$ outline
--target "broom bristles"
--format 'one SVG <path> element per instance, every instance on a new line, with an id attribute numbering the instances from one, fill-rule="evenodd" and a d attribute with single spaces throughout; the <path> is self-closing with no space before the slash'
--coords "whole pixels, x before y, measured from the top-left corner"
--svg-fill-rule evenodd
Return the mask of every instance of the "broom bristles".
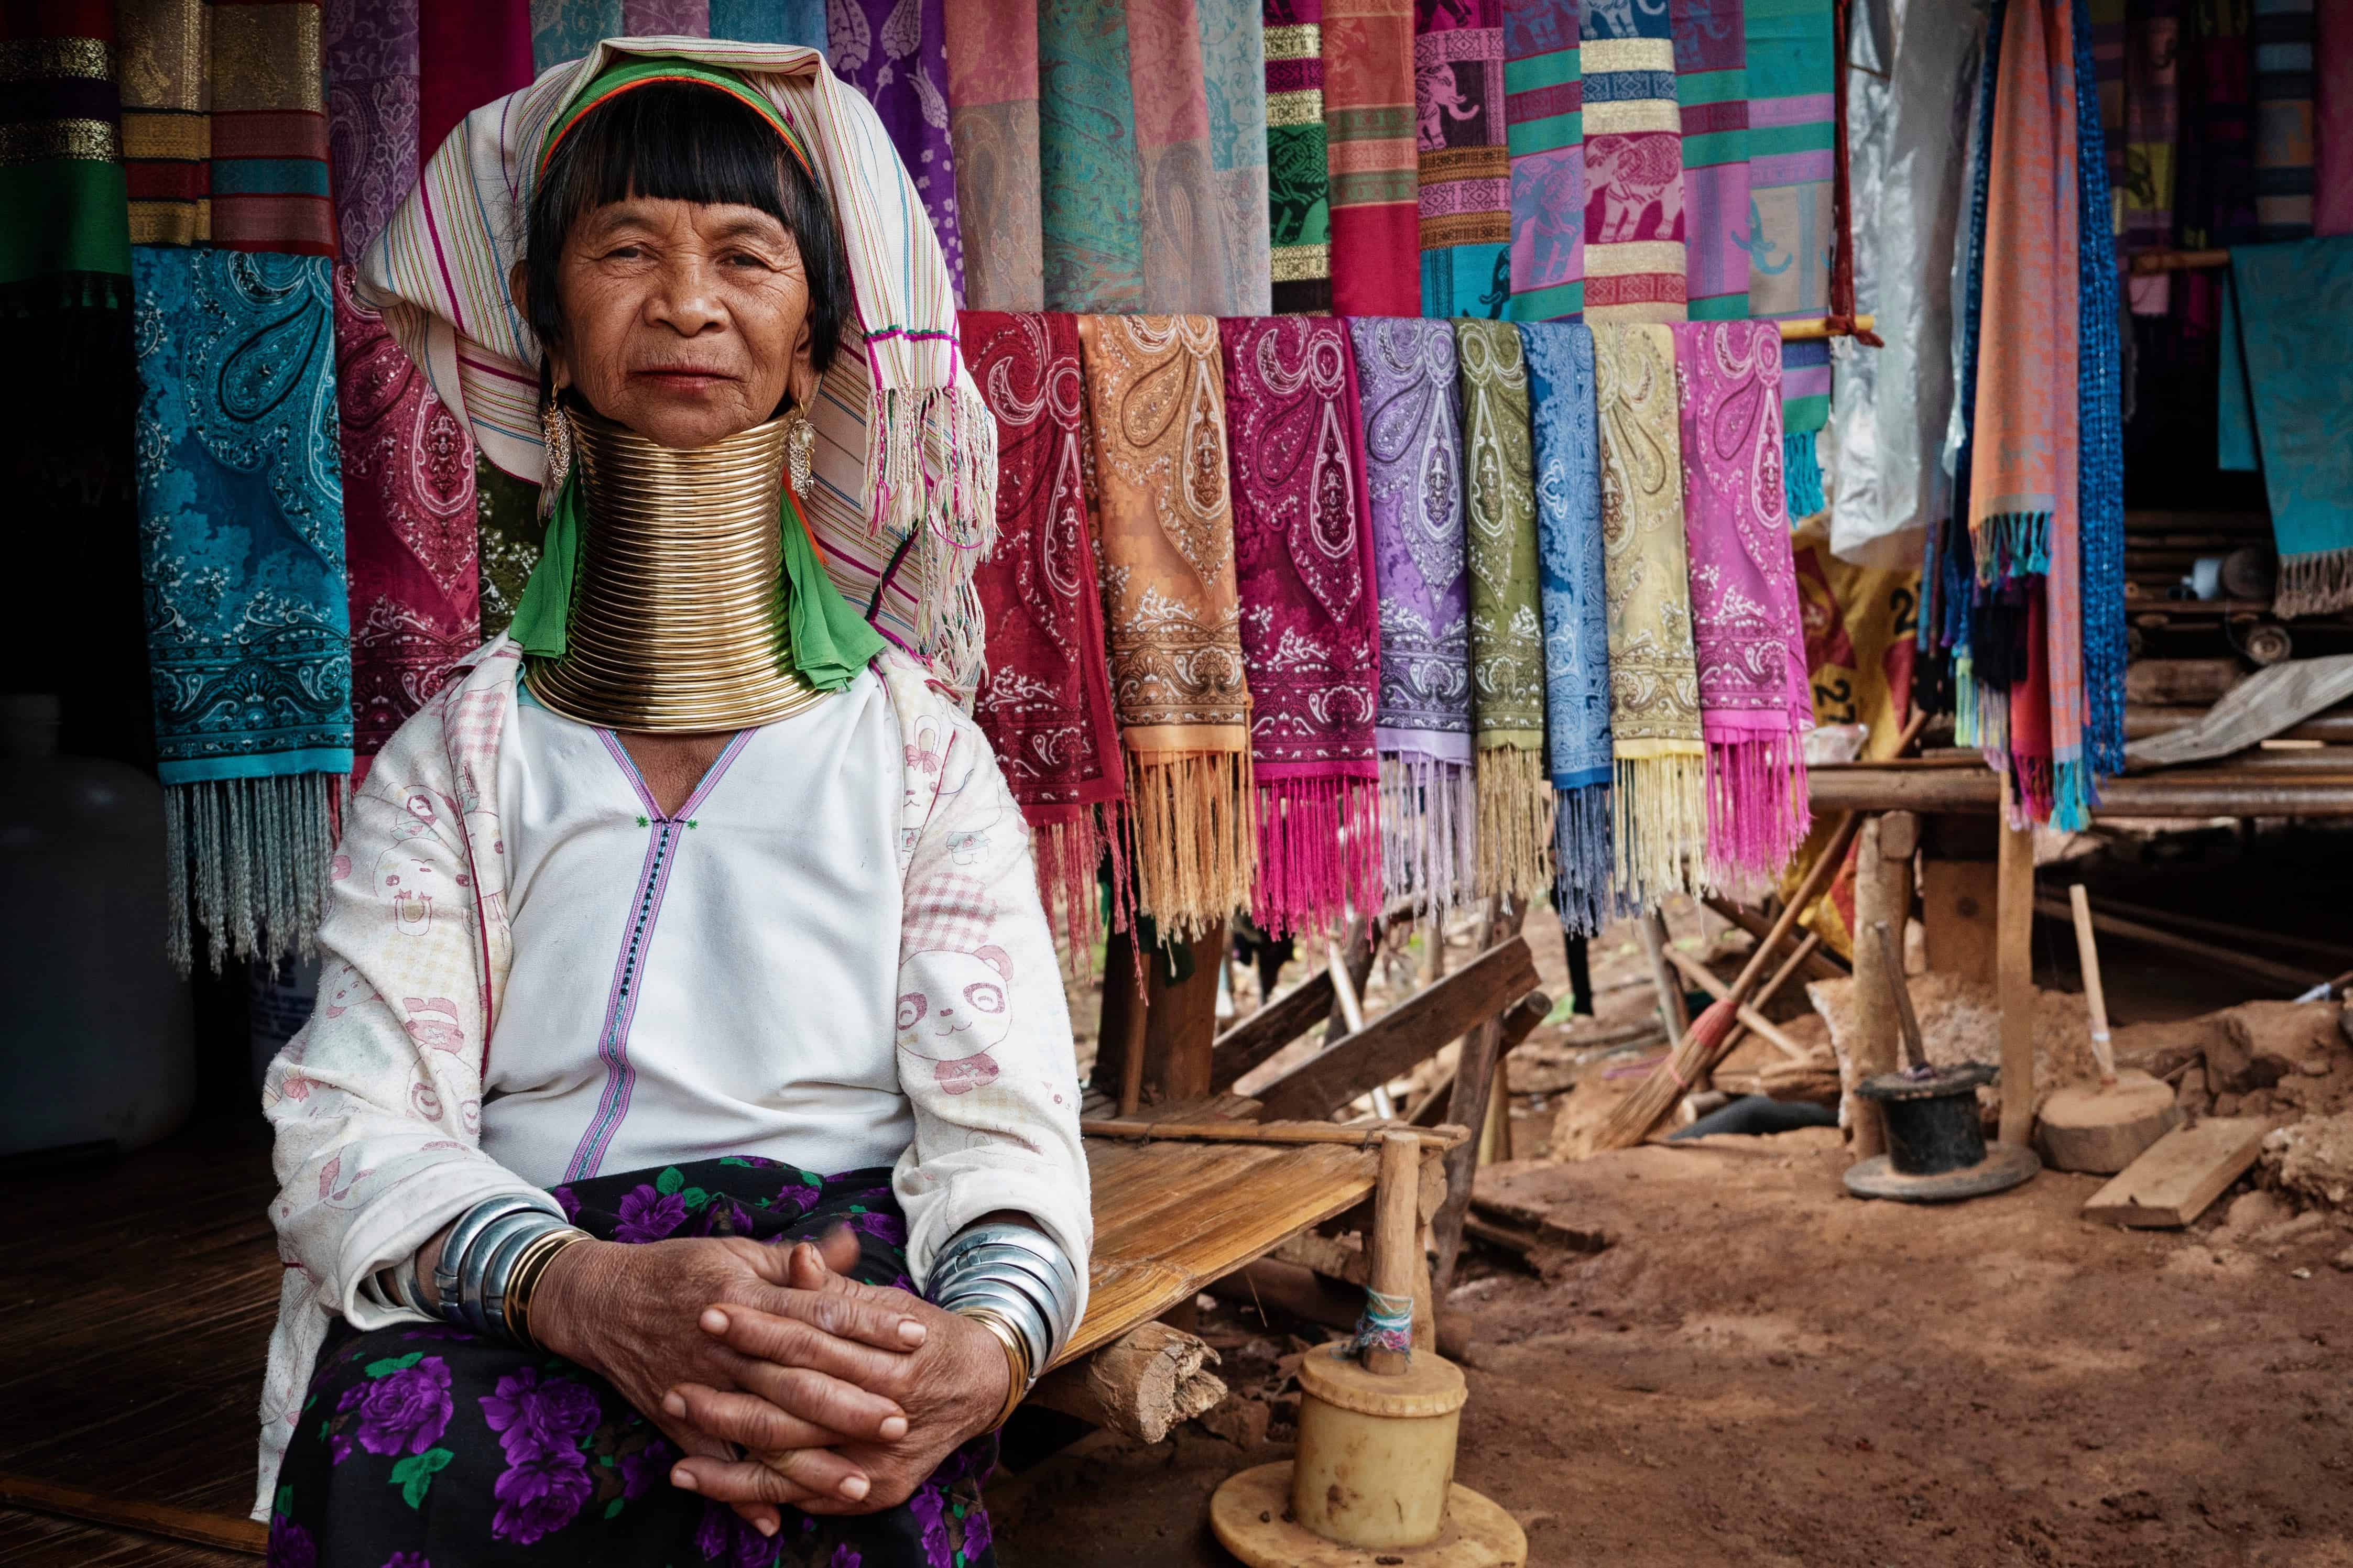
<path id="1" fill-rule="evenodd" d="M 1715 1061 L 1716 1050 L 1735 1023 L 1736 1008 L 1729 998 L 1713 1002 L 1693 1023 L 1675 1048 L 1609 1116 L 1592 1138 L 1592 1152 L 1631 1147 L 1641 1142 Z"/>

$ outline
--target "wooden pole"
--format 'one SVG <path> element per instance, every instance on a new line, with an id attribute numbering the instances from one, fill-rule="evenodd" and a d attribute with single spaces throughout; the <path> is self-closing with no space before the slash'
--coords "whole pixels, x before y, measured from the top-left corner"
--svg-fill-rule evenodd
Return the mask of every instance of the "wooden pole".
<path id="1" fill-rule="evenodd" d="M 1856 1027 L 1855 1076 L 1858 1081 L 1893 1070 L 1897 1065 L 1896 1040 L 1899 1026 L 1886 968 L 1889 959 L 1868 935 L 1873 925 L 1883 921 L 1898 931 L 1908 916 L 1912 892 L 1912 851 L 1916 842 L 1916 818 L 1905 812 L 1875 815 L 1862 830 L 1856 862 L 1853 1014 Z M 1851 1087 L 1846 1090 L 1847 1124 L 1851 1131 L 1851 1153 L 1859 1160 L 1885 1152 L 1883 1119 L 1879 1106 L 1852 1094 Z"/>
<path id="2" fill-rule="evenodd" d="M 1740 1026 L 1764 1039 L 1793 1060 L 1806 1060 L 1810 1054 L 1788 1037 L 1787 1034 L 1758 1012 L 1753 1005 L 1742 1003 L 1735 1010 Z M 1730 988 L 1699 960 L 1672 948 L 1665 952 L 1668 959 L 1686 978 L 1720 1002 L 1731 995 Z"/>
<path id="3" fill-rule="evenodd" d="M 2098 954 L 2086 890 L 2082 883 L 2071 885 L 2070 895 L 2081 970 L 2089 1017 L 2091 1047 L 2104 1087 L 2116 1085 L 2116 1080 Z"/>
<path id="4" fill-rule="evenodd" d="M 1397 1301 L 1411 1302 L 1415 1288 L 1420 1143 L 1411 1133 L 1391 1130 L 1382 1134 L 1376 1200 L 1375 1230 L 1371 1255 L 1372 1289 L 1385 1310 Z M 1363 1357 L 1367 1370 L 1388 1375 L 1403 1374 L 1409 1367 L 1409 1352 L 1368 1346 Z"/>
<path id="5" fill-rule="evenodd" d="M 1905 1064 L 1914 1072 L 1925 1071 L 1928 1066 L 1921 1029 L 1912 1005 L 1898 941 L 1885 921 L 1877 921 L 1872 929 L 1883 960 L 1883 971 L 1894 1001 L 1905 1047 Z"/>
<path id="6" fill-rule="evenodd" d="M 2031 824 L 2018 825 L 2011 774 L 2001 774 L 1998 889 L 1998 989 L 2000 1014 L 2001 1090 L 1999 1140 L 2002 1144 L 2023 1147 L 2031 1141 L 2034 1112 L 2034 994 L 2031 942 L 2034 908 L 2034 837 Z"/>
<path id="7" fill-rule="evenodd" d="M 1662 912 L 1655 909 L 1645 912 L 1637 923 L 1639 936 L 1651 968 L 1661 1013 L 1672 1037 L 1680 1039 L 1689 1029 L 1690 1020 L 1682 984 L 1668 963 L 1667 953 L 1672 943 Z"/>
<path id="8" fill-rule="evenodd" d="M 1501 1018 L 1481 1026 L 1461 1040 L 1455 1080 L 1449 1097 L 1447 1121 L 1466 1127 L 1483 1130 L 1495 1082 L 1494 1068 L 1502 1051 L 1503 1026 Z M 1446 1161 L 1447 1197 L 1434 1225 L 1437 1261 L 1434 1291 L 1441 1300 L 1450 1288 L 1477 1166 L 1477 1145 L 1473 1143 L 1451 1151 Z M 1519 930 L 1527 911 L 1507 906 L 1499 895 L 1491 898 L 1482 948 L 1491 948 Z"/>

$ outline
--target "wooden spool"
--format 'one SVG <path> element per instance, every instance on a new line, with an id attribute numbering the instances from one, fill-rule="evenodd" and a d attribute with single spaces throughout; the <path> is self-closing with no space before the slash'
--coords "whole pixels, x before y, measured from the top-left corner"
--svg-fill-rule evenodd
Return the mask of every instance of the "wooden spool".
<path id="1" fill-rule="evenodd" d="M 2102 1078 L 2098 1086 L 2073 1086 L 2054 1091 L 2040 1109 L 2036 1142 L 2044 1163 L 2055 1169 L 2105 1174 L 2121 1172 L 2180 1121 L 2172 1088 L 2143 1072 L 2115 1068 L 2094 930 L 2085 889 L 2077 883 L 2069 890 L 2089 1019 L 2091 1048 Z"/>

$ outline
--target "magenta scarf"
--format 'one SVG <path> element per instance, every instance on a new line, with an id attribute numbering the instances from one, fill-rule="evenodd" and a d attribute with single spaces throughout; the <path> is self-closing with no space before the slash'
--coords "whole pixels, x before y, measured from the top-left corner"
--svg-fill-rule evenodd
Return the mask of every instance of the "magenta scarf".
<path id="1" fill-rule="evenodd" d="M 1675 325 L 1686 537 L 1703 731 L 1707 751 L 1709 880 L 1737 896 L 1758 891 L 1779 873 L 1804 837 L 1810 822 L 1801 739 L 1812 721 L 1782 474 L 1780 338 L 1772 322 L 1722 321 Z"/>
<path id="2" fill-rule="evenodd" d="M 1356 367 L 1345 325 L 1334 318 L 1229 319 L 1219 323 L 1229 433 L 1241 638 L 1251 700 L 1252 752 L 1260 838 L 1253 918 L 1271 932 L 1318 929 L 1380 906 L 1381 867 L 1374 726 L 1379 689 L 1378 611 Z"/>

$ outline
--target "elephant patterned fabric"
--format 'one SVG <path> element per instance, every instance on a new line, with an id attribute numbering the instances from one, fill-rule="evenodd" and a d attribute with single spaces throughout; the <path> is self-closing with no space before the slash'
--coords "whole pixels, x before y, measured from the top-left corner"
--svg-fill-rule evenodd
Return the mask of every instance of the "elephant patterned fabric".
<path id="1" fill-rule="evenodd" d="M 1685 237 L 1682 110 L 1679 106 L 1669 0 L 1586 0 L 1580 45 L 1586 195 L 1584 309 L 1588 321 L 1676 321 L 1685 319 Z"/>
<path id="2" fill-rule="evenodd" d="M 1504 77 L 1510 174 L 1510 317 L 1516 321 L 1575 320 L 1584 310 L 1585 184 L 1580 47 L 1581 22 L 1579 0 L 1510 0 L 1503 14 Z"/>
<path id="3" fill-rule="evenodd" d="M 518 651 L 504 638 L 476 654 L 386 746 L 348 806 L 323 927 L 320 1008 L 269 1068 L 262 1091 L 282 1186 L 270 1209 L 286 1269 L 263 1394 L 258 1519 L 272 1512 L 280 1458 L 296 1431 L 322 1341 L 338 1320 L 363 1334 L 416 1324 L 415 1314 L 381 1306 L 359 1286 L 482 1199 L 543 1189 L 484 1150 L 484 1088 L 499 1072 L 491 1040 L 508 1002 L 523 996 L 516 954 L 515 803 L 503 795 L 502 769 L 519 742 Z M 893 1058 L 909 1141 L 892 1174 L 892 1195 L 906 1215 L 906 1271 L 920 1283 L 940 1243 L 973 1220 L 1002 1208 L 1028 1215 L 1082 1263 L 1092 1239 L 1087 1173 L 1078 1134 L 1075 1064 L 1056 954 L 1038 894 L 1028 831 L 980 731 L 923 668 L 894 650 L 873 661 L 904 753 L 892 756 L 900 791 L 881 838 L 896 876 L 898 953 L 884 963 L 870 1047 Z M 695 813 L 672 814 L 690 842 Z"/>
<path id="4" fill-rule="evenodd" d="M 985 1568 L 995 1562 L 980 1488 L 996 1458 L 993 1434 L 969 1440 L 903 1503 L 869 1515 L 818 1518 L 786 1508 L 777 1535 L 764 1539 L 724 1506 L 673 1489 L 667 1477 L 679 1451 L 604 1378 L 563 1359 L 442 1324 L 405 1321 L 363 1333 L 340 1321 L 329 1332 L 309 1380 L 295 1437 L 269 1503 L 269 1568 L 414 1568 L 436 1563 L 722 1565 L 725 1568 Z M 906 1226 L 885 1168 L 826 1176 L 759 1156 L 723 1156 L 575 1183 L 553 1193 L 575 1223 L 600 1239 L 638 1245 L 674 1237 L 742 1236 L 782 1247 L 847 1226 L 860 1245 L 852 1278 L 907 1290 Z"/>

